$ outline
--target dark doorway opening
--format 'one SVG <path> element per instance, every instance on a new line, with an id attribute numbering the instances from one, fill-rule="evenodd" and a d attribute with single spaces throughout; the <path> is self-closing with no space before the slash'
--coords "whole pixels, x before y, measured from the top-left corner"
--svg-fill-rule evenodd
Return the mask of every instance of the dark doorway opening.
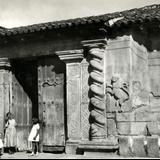
<path id="1" fill-rule="evenodd" d="M 66 68 L 65 63 L 60 60 L 57 56 L 48 56 L 46 57 L 29 58 L 17 59 L 12 59 L 11 62 L 13 76 L 12 83 L 12 94 L 14 91 L 15 95 L 13 95 L 12 103 L 12 108 L 16 115 L 16 119 L 18 123 L 18 131 L 20 135 L 19 137 L 23 137 L 23 141 L 27 141 L 28 137 L 28 132 L 30 132 L 31 122 L 32 118 L 35 117 L 40 119 L 41 130 L 40 137 L 42 137 L 40 144 L 40 151 L 47 152 L 52 152 L 56 153 L 64 152 L 65 148 L 65 144 L 67 136 L 67 119 L 66 96 Z M 26 99 L 29 99 L 30 105 Z M 18 142 L 22 142 L 20 138 Z M 30 108 L 31 112 L 30 111 L 26 108 Z M 30 122 L 28 124 L 28 118 Z"/>
<path id="2" fill-rule="evenodd" d="M 12 72 L 15 76 L 17 80 L 23 88 L 25 92 L 30 99 L 32 104 L 32 117 L 34 117 L 38 118 L 38 88 L 37 75 L 38 77 L 37 70 L 37 60 L 31 59 L 17 59 L 15 60 L 11 60 L 12 70 Z"/>

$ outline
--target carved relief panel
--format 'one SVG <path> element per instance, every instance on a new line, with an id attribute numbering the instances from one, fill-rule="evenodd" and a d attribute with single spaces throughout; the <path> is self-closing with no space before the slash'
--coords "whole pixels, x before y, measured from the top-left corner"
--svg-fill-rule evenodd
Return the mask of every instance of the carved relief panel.
<path id="1" fill-rule="evenodd" d="M 129 99 L 129 83 L 124 81 L 124 80 L 121 79 L 121 77 L 115 76 L 114 75 L 111 79 L 111 84 L 106 86 L 106 93 L 107 97 L 106 99 L 107 111 L 110 112 L 116 111 L 121 112 L 122 112 L 125 107 L 126 104 L 127 106 L 127 102 Z"/>
<path id="2" fill-rule="evenodd" d="M 85 60 L 87 59 L 84 59 L 81 64 L 81 70 L 82 74 L 81 81 L 82 87 L 81 96 L 82 94 L 81 99 L 81 121 L 82 125 L 81 123 L 82 129 L 82 139 L 85 140 L 89 140 L 89 129 L 90 131 L 89 117 L 90 113 L 89 108 L 89 83 L 88 85 L 89 80 L 88 65 L 89 65 L 87 61 Z"/>

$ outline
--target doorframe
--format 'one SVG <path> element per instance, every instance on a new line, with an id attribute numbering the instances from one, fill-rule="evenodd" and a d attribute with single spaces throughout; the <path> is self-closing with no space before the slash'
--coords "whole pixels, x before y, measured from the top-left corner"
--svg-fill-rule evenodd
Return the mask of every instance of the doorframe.
<path id="1" fill-rule="evenodd" d="M 64 146 L 48 146 L 46 147 L 51 148 L 50 152 L 55 152 L 51 149 L 54 148 L 56 149 L 54 150 L 60 151 L 64 152 L 65 150 L 66 143 L 67 139 L 67 102 L 66 87 L 66 64 L 56 55 L 52 56 L 42 56 L 37 58 L 37 68 L 38 72 L 37 73 L 39 72 L 39 62 L 41 59 L 42 57 L 42 59 L 51 57 L 55 57 L 58 58 L 59 61 L 63 63 L 65 68 L 64 69 L 64 84 L 63 89 L 64 93 L 63 91 L 64 103 L 64 108 L 63 110 L 64 114 L 63 112 L 64 116 Z M 42 120 L 40 127 L 42 129 L 40 130 L 41 134 L 40 132 L 42 139 L 41 137 L 39 145 L 40 147 L 40 152 L 45 152 L 44 149 L 45 145 L 43 145 L 43 133 L 44 133 L 43 129 L 44 125 L 43 127 L 44 124 Z M 38 111 L 39 109 L 38 116 L 40 116 L 43 120 L 43 113 L 42 109 L 40 110 L 39 108 L 40 102 L 42 106 L 43 104 L 43 103 L 39 101 L 39 98 L 38 99 Z M 38 81 L 37 85 L 38 83 L 38 97 L 39 95 L 40 94 L 39 87 L 40 87 L 41 89 L 42 85 L 40 86 Z M 37 79 L 39 82 L 39 78 L 37 74 Z M 63 148 L 61 149 L 59 150 L 59 148 Z"/>

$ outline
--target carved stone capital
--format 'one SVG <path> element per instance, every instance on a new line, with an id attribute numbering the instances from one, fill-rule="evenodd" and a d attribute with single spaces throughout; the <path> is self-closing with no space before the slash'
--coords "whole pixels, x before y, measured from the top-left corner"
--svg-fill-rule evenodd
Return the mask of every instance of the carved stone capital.
<path id="1" fill-rule="evenodd" d="M 86 40 L 81 42 L 85 50 L 86 49 L 99 48 L 103 49 L 104 48 L 105 48 L 107 44 L 107 40 L 105 39 L 98 39 L 94 40 Z"/>
<path id="2" fill-rule="evenodd" d="M 6 69 L 6 70 L 11 68 L 10 62 L 8 58 L 0 58 L 0 69 Z"/>
<path id="3" fill-rule="evenodd" d="M 76 62 L 74 61 L 78 62 L 82 60 L 83 58 L 83 50 L 81 49 L 79 50 L 73 50 L 59 51 L 56 52 L 56 55 L 58 55 L 60 59 L 66 63 L 72 62 Z"/>

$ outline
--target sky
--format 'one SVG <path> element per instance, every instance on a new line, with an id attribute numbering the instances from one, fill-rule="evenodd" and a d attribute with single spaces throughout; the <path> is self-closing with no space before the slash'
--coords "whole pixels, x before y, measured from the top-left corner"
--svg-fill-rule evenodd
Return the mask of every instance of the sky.
<path id="1" fill-rule="evenodd" d="M 2 26 L 8 28 L 18 27 L 40 23 L 50 22 L 60 20 L 83 17 L 88 16 L 100 15 L 103 14 L 126 10 L 134 8 L 138 8 L 154 4 L 160 4 L 160 0 L 0 0 L 0 26 Z"/>

